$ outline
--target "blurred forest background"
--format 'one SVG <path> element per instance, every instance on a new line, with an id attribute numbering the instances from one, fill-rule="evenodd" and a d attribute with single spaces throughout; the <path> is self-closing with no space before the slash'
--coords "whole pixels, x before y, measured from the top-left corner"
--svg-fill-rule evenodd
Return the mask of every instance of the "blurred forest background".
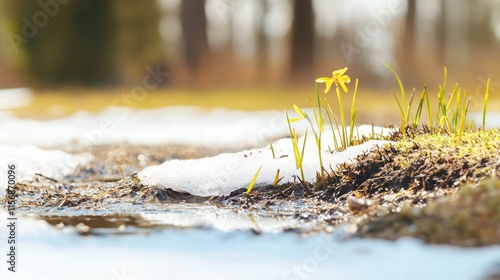
<path id="1" fill-rule="evenodd" d="M 311 86 L 315 77 L 329 75 L 332 70 L 349 66 L 349 74 L 360 79 L 364 86 L 379 88 L 394 84 L 394 79 L 381 63 L 386 62 L 394 66 L 408 85 L 420 86 L 423 79 L 430 84 L 441 82 L 443 66 L 447 66 L 451 81 L 474 87 L 490 77 L 495 81 L 500 70 L 500 0 L 438 0 L 432 1 L 400 0 L 153 0 L 40 0 L 36 1 L 0 0 L 0 87 L 27 86 L 44 89 L 69 87 L 114 88 L 132 86 L 142 81 L 147 67 L 170 73 L 161 86 L 170 87 L 210 87 L 215 88 Z"/>

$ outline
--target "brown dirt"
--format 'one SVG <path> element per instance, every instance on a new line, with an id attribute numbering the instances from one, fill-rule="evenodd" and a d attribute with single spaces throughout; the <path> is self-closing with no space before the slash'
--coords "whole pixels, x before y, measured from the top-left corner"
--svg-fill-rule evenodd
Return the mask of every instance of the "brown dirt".
<path id="1" fill-rule="evenodd" d="M 498 213 L 499 213 L 500 143 L 494 141 L 487 153 L 478 153 L 473 156 L 462 156 L 463 151 L 452 148 L 452 152 L 441 150 L 431 146 L 422 147 L 415 141 L 404 148 L 392 146 L 381 147 L 371 153 L 359 156 L 355 162 L 342 165 L 328 175 L 325 186 L 320 182 L 313 184 L 306 184 L 297 179 L 297 183 L 257 188 L 247 196 L 244 189 L 237 190 L 227 196 L 213 197 L 198 197 L 168 189 L 144 186 L 132 174 L 147 166 L 160 163 L 172 158 L 196 158 L 214 155 L 222 151 L 191 147 L 170 146 L 160 147 L 140 147 L 128 145 L 96 147 L 87 150 L 95 156 L 95 160 L 62 182 L 40 176 L 31 181 L 18 184 L 20 199 L 20 206 L 23 211 L 43 213 L 46 208 L 55 208 L 59 210 L 96 209 L 107 209 L 121 205 L 149 205 L 182 202 L 197 202 L 210 203 L 223 207 L 248 211 L 280 211 L 287 214 L 294 213 L 296 220 L 316 220 L 317 228 L 309 229 L 307 233 L 330 230 L 332 226 L 349 223 L 358 227 L 356 235 L 366 237 L 376 237 L 392 239 L 405 235 L 416 236 L 429 242 L 448 243 L 470 246 L 500 243 Z M 478 183 L 487 178 L 498 178 L 494 183 Z M 403 135 L 392 135 L 392 140 L 404 139 Z M 304 233 L 303 229 L 283 229 Z M 123 179 L 119 171 L 120 167 L 127 178 Z M 492 131 L 496 138 L 500 131 Z M 471 193 L 466 190 L 478 190 Z M 467 143 L 460 146 L 467 148 Z"/>

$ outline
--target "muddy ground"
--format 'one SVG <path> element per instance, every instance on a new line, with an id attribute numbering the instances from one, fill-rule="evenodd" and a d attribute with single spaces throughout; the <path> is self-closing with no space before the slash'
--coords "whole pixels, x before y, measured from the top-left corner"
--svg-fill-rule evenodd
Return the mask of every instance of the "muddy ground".
<path id="1" fill-rule="evenodd" d="M 395 239 L 401 236 L 415 236 L 432 243 L 446 243 L 467 246 L 477 246 L 500 243 L 500 132 L 492 129 L 489 134 L 473 135 L 454 147 L 447 142 L 454 136 L 446 135 L 443 144 L 423 132 L 417 132 L 424 137 L 413 140 L 416 135 L 393 135 L 390 139 L 398 141 L 398 145 L 380 147 L 372 152 L 361 156 L 353 163 L 343 165 L 329 174 L 326 183 L 306 184 L 298 181 L 293 184 L 257 188 L 247 196 L 242 188 L 227 196 L 213 197 L 199 197 L 153 186 L 143 186 L 133 174 L 147 166 L 158 164 L 170 159 L 199 158 L 218 154 L 224 150 L 177 146 L 145 147 L 128 145 L 93 147 L 86 150 L 94 155 L 94 160 L 63 181 L 59 181 L 39 175 L 33 181 L 18 183 L 20 212 L 34 215 L 47 221 L 58 228 L 73 227 L 82 234 L 132 234 L 161 229 L 162 227 L 140 218 L 139 213 L 146 211 L 160 211 L 169 205 L 187 203 L 212 206 L 230 211 L 297 220 L 295 226 L 286 226 L 281 230 L 304 235 L 331 230 L 340 226 L 349 227 L 349 236 Z M 252 230 L 258 234 L 260 230 L 257 224 Z"/>

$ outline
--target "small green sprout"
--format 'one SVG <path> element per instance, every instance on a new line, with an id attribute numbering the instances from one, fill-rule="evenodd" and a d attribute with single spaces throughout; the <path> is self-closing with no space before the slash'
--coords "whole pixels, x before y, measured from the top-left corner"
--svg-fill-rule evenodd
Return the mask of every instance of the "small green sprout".
<path id="1" fill-rule="evenodd" d="M 429 127 L 432 129 L 434 125 L 433 124 L 433 114 L 432 107 L 430 101 L 430 99 L 428 93 L 427 86 L 424 82 L 423 87 L 424 85 L 424 93 L 426 101 L 427 107 L 428 117 L 429 123 Z"/>
<path id="2" fill-rule="evenodd" d="M 486 128 L 486 119 L 487 105 L 489 97 L 490 85 L 490 79 L 487 80 L 487 81 L 485 94 L 483 106 L 482 124 L 482 129 L 485 130 Z"/>
<path id="3" fill-rule="evenodd" d="M 274 148 L 272 144 L 273 143 L 268 144 L 270 145 L 270 149 L 274 160 L 275 158 L 276 160 L 276 156 Z"/>
<path id="4" fill-rule="evenodd" d="M 296 168 L 300 170 L 302 180 L 305 181 L 305 178 L 303 170 L 303 159 L 307 137 L 307 128 L 306 130 L 304 138 L 303 146 L 302 147 L 302 151 L 299 151 L 298 142 L 298 137 L 295 129 L 291 127 L 291 122 L 298 120 L 302 120 L 300 118 L 298 119 L 290 119 L 288 113 L 286 113 L 288 127 L 292 142 L 293 149 L 294 151 L 294 155 L 296 166 Z"/>
<path id="5" fill-rule="evenodd" d="M 447 67 L 444 68 L 444 76 L 442 85 L 440 85 L 437 96 L 438 102 L 438 109 L 436 115 L 436 122 L 434 123 L 432 107 L 430 101 L 426 84 L 422 84 L 424 88 L 420 96 L 419 103 L 412 121 L 411 121 L 413 94 L 410 97 L 408 103 L 406 103 L 406 97 L 403 85 L 396 72 L 389 66 L 389 65 L 384 64 L 395 76 L 401 92 L 401 103 L 397 96 L 393 93 L 400 110 L 401 122 L 401 131 L 404 135 L 407 125 L 411 122 L 411 127 L 415 129 L 419 126 L 424 105 L 426 103 L 429 121 L 429 128 L 432 133 L 449 133 L 453 134 L 457 142 L 460 143 L 463 135 L 466 130 L 471 130 L 474 126 L 472 120 L 466 119 L 471 98 L 467 96 L 466 91 L 461 90 L 458 83 L 455 85 L 449 97 L 446 96 L 447 72 Z M 483 108 L 483 121 L 482 126 L 484 131 L 485 127 L 486 110 L 488 100 L 490 81 L 487 82 Z"/>
<path id="6" fill-rule="evenodd" d="M 400 79 L 396 72 L 386 63 L 384 63 L 384 66 L 390 70 L 394 75 L 397 81 L 401 93 L 401 97 L 402 101 L 401 103 L 398 98 L 394 92 L 392 90 L 392 93 L 397 102 L 400 111 L 401 123 L 401 129 L 403 134 L 405 134 L 408 120 L 408 109 L 412 106 L 407 106 L 406 99 L 406 95 L 404 87 L 401 80 Z"/>
<path id="7" fill-rule="evenodd" d="M 275 177 L 273 182 L 273 186 L 276 187 L 278 184 L 284 177 L 280 177 L 280 169 L 277 169 Z"/>
<path id="8" fill-rule="evenodd" d="M 426 98 L 427 92 L 426 88 L 424 85 L 424 89 L 421 94 L 420 97 L 416 113 L 415 112 L 415 117 L 412 123 L 412 127 L 415 128 L 417 128 L 421 120 L 421 117 L 423 109 L 424 102 Z"/>
<path id="9" fill-rule="evenodd" d="M 254 176 L 247 189 L 246 194 L 248 195 L 252 190 L 257 179 L 262 167 L 262 164 L 257 171 L 254 175 Z"/>

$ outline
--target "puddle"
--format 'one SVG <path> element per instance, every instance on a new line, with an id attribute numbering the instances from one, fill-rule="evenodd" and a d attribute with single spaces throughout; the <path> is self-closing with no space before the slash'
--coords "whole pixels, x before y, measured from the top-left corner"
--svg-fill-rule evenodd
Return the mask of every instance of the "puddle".
<path id="1" fill-rule="evenodd" d="M 169 229 L 213 229 L 225 232 L 241 230 L 250 231 L 257 233 L 275 233 L 285 231 L 289 229 L 312 229 L 317 227 L 317 221 L 305 221 L 289 211 L 284 213 L 263 211 L 258 213 L 206 204 L 186 203 L 176 203 L 164 205 L 135 206 L 115 205 L 110 209 L 105 209 L 98 211 L 59 209 L 54 209 L 46 211 L 33 211 L 28 215 L 44 221 L 60 230 L 66 227 L 75 227 L 79 233 L 84 235 L 123 234 L 137 234 Z M 127 212 L 118 212 L 117 209 L 127 209 Z"/>
<path id="2" fill-rule="evenodd" d="M 337 232 L 314 235 L 304 238 L 288 233 L 265 233 L 257 235 L 247 230 L 238 230 L 226 232 L 210 228 L 184 230 L 178 227 L 174 227 L 151 231 L 146 234 L 120 234 L 82 235 L 70 226 L 76 221 L 88 224 L 98 231 L 103 232 L 124 224 L 145 233 L 148 223 L 144 224 L 144 220 L 159 222 L 155 215 L 142 217 L 129 215 L 83 216 L 75 217 L 44 217 L 45 221 L 24 217 L 19 218 L 19 243 L 18 256 L 20 260 L 15 278 L 3 266 L 0 270 L 0 279 L 44 279 L 39 275 L 50 275 L 52 279 L 104 279 L 121 280 L 144 279 L 301 279 L 481 279 L 500 271 L 499 245 L 479 248 L 463 248 L 450 246 L 428 245 L 415 239 L 401 239 L 395 242 L 371 239 L 351 239 L 342 242 L 342 235 Z M 5 220 L 7 214 L 0 210 L 0 220 Z M 63 223 L 69 226 L 58 230 L 57 225 Z M 2 226 L 0 234 L 6 234 Z M 261 226 L 265 227 L 264 219 Z"/>
<path id="3" fill-rule="evenodd" d="M 315 208 L 305 208 L 307 203 L 295 203 L 275 205 L 264 209 L 244 209 L 236 206 L 224 205 L 220 203 L 185 203 L 181 202 L 173 203 L 165 203 L 135 204 L 123 202 L 116 202 L 106 207 L 99 209 L 90 209 L 86 207 L 38 207 L 34 208 L 24 207 L 19 209 L 19 214 L 43 220 L 60 230 L 73 226 L 79 234 L 86 235 L 140 234 L 169 229 L 212 229 L 224 232 L 239 231 L 237 230 L 248 231 L 258 234 L 263 233 L 276 233 L 290 231 L 301 233 L 308 233 L 322 231 L 330 231 L 334 228 L 324 221 L 342 219 L 342 213 L 333 211 L 319 215 L 313 213 Z"/>

